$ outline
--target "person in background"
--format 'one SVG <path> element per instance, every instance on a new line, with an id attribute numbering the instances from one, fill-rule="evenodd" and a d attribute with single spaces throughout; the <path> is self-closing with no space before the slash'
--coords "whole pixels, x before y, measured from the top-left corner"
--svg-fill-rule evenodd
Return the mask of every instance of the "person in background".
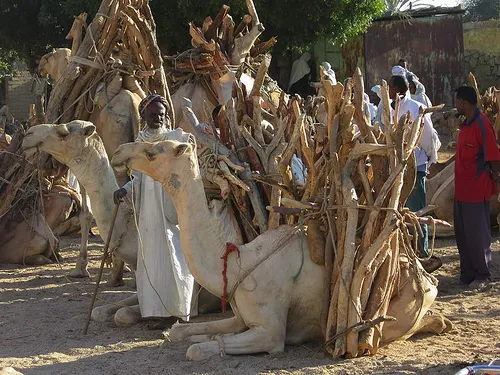
<path id="1" fill-rule="evenodd" d="M 310 83 L 312 79 L 312 71 L 309 62 L 312 57 L 309 52 L 305 52 L 300 56 L 301 57 L 292 63 L 291 73 L 288 88 L 288 92 L 293 95 L 298 94 L 305 98 L 310 94 L 314 94 L 314 90 L 310 87 Z"/>
<path id="2" fill-rule="evenodd" d="M 411 98 L 419 103 L 423 104 L 427 107 L 432 107 L 432 103 L 426 94 L 424 85 L 417 79 L 415 75 L 408 72 L 407 77 L 409 84 L 409 89 L 411 94 Z"/>
<path id="3" fill-rule="evenodd" d="M 490 199 L 498 193 L 497 185 L 500 174 L 500 152 L 498 148 L 495 132 L 487 116 L 482 113 L 477 106 L 477 95 L 473 87 L 467 86 L 460 86 L 455 93 L 455 106 L 459 115 L 463 115 L 467 118 L 460 126 L 457 141 L 455 163 L 455 191 L 454 214 L 454 227 L 460 260 L 460 283 L 478 286 L 490 280 L 491 246 Z"/>
<path id="4" fill-rule="evenodd" d="M 322 65 L 324 69 L 326 75 L 325 79 L 326 78 L 333 84 L 331 85 L 336 85 L 337 83 L 336 76 L 334 71 L 331 67 L 331 64 L 327 62 L 323 62 Z"/>
<path id="5" fill-rule="evenodd" d="M 381 86 L 380 85 L 376 85 L 371 88 L 371 91 L 375 94 L 376 94 L 378 101 L 376 114 L 373 123 L 378 123 L 379 126 L 382 131 L 384 130 L 383 115 L 383 104 L 382 99 Z"/>
<path id="6" fill-rule="evenodd" d="M 417 174 L 414 188 L 407 200 L 406 205 L 411 211 L 415 212 L 426 207 L 426 194 L 425 183 L 428 166 L 433 163 L 437 162 L 437 154 L 441 145 L 437 133 L 433 127 L 430 116 L 424 116 L 423 120 L 424 126 L 418 146 L 415 150 L 415 154 Z M 404 75 L 397 75 L 390 78 L 389 83 L 389 95 L 392 100 L 391 107 L 391 117 L 393 113 L 396 97 L 399 96 L 399 118 L 409 112 L 412 121 L 418 117 L 421 104 L 411 99 L 408 87 L 408 81 Z M 418 250 L 421 257 L 428 257 L 428 230 L 426 225 L 422 225 L 423 236 L 419 236 L 418 241 Z M 422 262 L 422 264 L 429 274 L 440 267 L 443 264 L 439 258 L 432 256 L 431 258 Z"/>

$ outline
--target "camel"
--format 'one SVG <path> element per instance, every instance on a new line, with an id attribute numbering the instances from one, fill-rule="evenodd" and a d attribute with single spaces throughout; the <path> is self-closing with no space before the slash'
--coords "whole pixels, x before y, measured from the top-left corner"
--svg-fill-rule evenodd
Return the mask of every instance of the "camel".
<path id="1" fill-rule="evenodd" d="M 71 168 L 88 193 L 100 234 L 105 241 L 109 232 L 113 209 L 113 192 L 119 188 L 104 147 L 102 140 L 96 132 L 96 127 L 89 122 L 76 120 L 67 124 L 51 125 L 46 124 L 35 126 L 29 129 L 23 143 L 23 147 L 27 155 L 31 155 L 38 150 L 49 153 L 59 161 Z M 135 270 L 137 260 L 138 244 L 137 229 L 132 210 L 125 204 L 121 204 L 116 221 L 110 245 L 110 249 L 115 256 L 128 264 Z M 121 327 L 133 325 L 138 322 L 138 301 L 137 296 L 133 296 L 123 301 L 94 308 L 92 315 L 93 320 L 106 321 L 114 318 L 116 324 Z M 235 241 L 239 238 L 230 219 L 221 203 L 213 200 L 212 216 L 217 219 L 219 230 L 229 241 Z M 198 308 L 199 312 L 207 312 L 213 309 L 214 298 L 210 296 L 205 292 L 201 292 L 199 296 Z"/>
<path id="2" fill-rule="evenodd" d="M 303 240 L 303 234 L 294 227 L 283 225 L 265 232 L 249 243 L 239 246 L 239 257 L 234 254 L 228 256 L 227 269 L 227 289 L 234 316 L 225 320 L 190 324 L 175 324 L 168 335 L 172 341 L 189 340 L 197 343 L 190 346 L 186 353 L 189 360 L 200 360 L 223 353 L 229 354 L 274 353 L 283 351 L 285 344 L 297 344 L 322 337 L 322 312 L 323 288 L 325 268 L 315 264 L 307 255 L 307 241 Z M 172 141 L 126 144 L 119 147 L 111 162 L 114 168 L 120 170 L 132 169 L 147 174 L 161 182 L 174 201 L 181 229 L 181 244 L 189 269 L 198 283 L 213 294 L 220 297 L 224 295 L 223 268 L 221 257 L 227 250 L 226 239 L 220 236 L 210 215 L 197 161 L 196 148 L 191 144 Z M 426 314 L 437 294 L 437 280 L 423 271 L 419 265 L 424 285 L 422 289 L 417 288 L 415 269 L 402 267 L 400 286 L 391 300 L 388 315 L 395 317 L 397 321 L 384 324 L 382 334 L 384 345 L 399 339 L 405 339 L 418 332 L 431 332 L 440 333 L 450 329 L 452 323 L 440 316 Z M 300 276 L 296 278 L 297 272 L 301 267 Z"/>
<path id="3" fill-rule="evenodd" d="M 120 188 L 110 165 L 102 141 L 95 131 L 96 127 L 89 122 L 84 122 L 75 120 L 67 125 L 38 125 L 30 128 L 25 137 L 23 143 L 24 152 L 29 156 L 38 150 L 49 153 L 57 160 L 66 165 L 71 169 L 85 189 L 89 197 L 93 214 L 97 224 L 101 237 L 106 240 L 110 227 L 114 205 L 112 196 L 114 191 Z M 117 257 L 134 267 L 136 263 L 137 243 L 137 232 L 132 217 L 132 211 L 122 204 L 115 228 L 115 236 L 110 248 Z M 121 271 L 115 267 L 111 279 L 123 283 Z M 84 262 L 86 270 L 87 259 L 85 254 Z"/>
<path id="4" fill-rule="evenodd" d="M 28 219 L 24 219 L 21 214 L 19 219 L 14 218 L 7 221 L 4 228 L 2 228 L 2 236 L 0 242 L 0 263 L 13 264 L 39 265 L 50 264 L 57 258 L 57 245 L 58 241 L 53 235 L 73 231 L 79 226 L 75 224 L 74 217 L 71 216 L 79 199 L 76 193 L 62 184 L 56 182 L 48 194 L 45 194 L 43 199 L 44 211 L 44 216 L 40 213 L 35 213 Z"/>
<path id="5" fill-rule="evenodd" d="M 426 181 L 426 190 L 427 206 L 435 206 L 433 213 L 436 218 L 440 219 L 452 224 L 454 218 L 453 214 L 455 193 L 454 178 L 454 174 L 455 162 L 453 157 L 445 163 L 441 163 L 431 171 L 434 173 Z M 490 210 L 492 223 L 499 223 L 500 215 L 500 203 L 496 194 L 490 201 Z M 443 229 L 437 226 L 436 231 L 437 236 L 453 236 L 454 232 L 453 228 L 449 229 Z"/>
<path id="6" fill-rule="evenodd" d="M 108 157 L 112 156 L 117 147 L 121 144 L 134 141 L 137 135 L 140 125 L 140 119 L 138 111 L 138 105 L 144 96 L 143 92 L 137 90 L 131 91 L 134 83 L 130 77 L 124 80 L 120 74 L 116 74 L 108 86 L 102 84 L 96 94 L 96 107 L 90 117 L 90 121 L 94 123 L 98 132 L 104 143 Z M 57 82 L 67 68 L 73 51 L 78 48 L 81 38 L 82 25 L 85 21 L 86 14 L 81 14 L 75 21 L 67 39 L 73 39 L 72 50 L 61 48 L 44 55 L 40 61 L 38 69 L 39 73 L 42 77 L 50 77 Z M 87 266 L 87 254 L 88 232 L 92 218 L 85 201 L 83 202 L 80 220 L 82 237 L 80 254 L 74 269 L 69 274 L 73 277 L 89 277 Z M 124 264 L 118 261 L 113 264 L 112 278 L 107 282 L 107 286 L 118 286 L 123 285 L 122 275 Z M 126 174 L 117 174 L 118 185 L 122 186 L 127 180 Z"/>
<path id="7" fill-rule="evenodd" d="M 41 57 L 37 70 L 38 74 L 42 77 L 50 76 L 56 83 L 60 79 L 66 70 L 69 64 L 69 60 L 71 55 L 71 50 L 67 48 L 59 48 L 55 49 Z"/>
<path id="8" fill-rule="evenodd" d="M 174 122 L 175 126 L 182 129 L 188 133 L 190 130 L 190 126 L 185 121 L 182 109 L 184 105 L 184 98 L 187 98 L 191 100 L 194 113 L 201 123 L 212 122 L 211 112 L 218 103 L 214 103 L 214 99 L 211 100 L 204 86 L 198 82 L 188 82 L 181 86 L 172 96 L 172 101 L 174 109 L 175 118 Z M 203 110 L 206 106 L 207 110 Z"/>

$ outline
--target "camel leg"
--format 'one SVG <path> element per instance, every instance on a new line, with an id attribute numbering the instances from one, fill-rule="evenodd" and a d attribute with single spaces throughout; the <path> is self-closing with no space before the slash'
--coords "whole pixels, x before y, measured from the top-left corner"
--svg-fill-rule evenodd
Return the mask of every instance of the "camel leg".
<path id="1" fill-rule="evenodd" d="M 107 281 L 106 285 L 112 287 L 114 287 L 123 286 L 124 284 L 123 278 L 124 268 L 125 263 L 121 260 L 114 256 L 113 257 L 113 263 L 112 267 L 111 276 L 109 280 Z"/>
<path id="2" fill-rule="evenodd" d="M 94 308 L 91 315 L 92 320 L 100 322 L 111 321 L 116 312 L 123 307 L 129 306 L 133 306 L 138 305 L 138 298 L 137 294 L 136 294 L 126 299 L 115 303 L 114 303 L 101 306 Z"/>
<path id="3" fill-rule="evenodd" d="M 448 332 L 453 328 L 452 322 L 447 318 L 443 316 L 438 314 L 439 315 L 425 315 L 420 322 L 418 328 L 414 334 L 427 333 L 436 334 L 440 334 Z"/>
<path id="4" fill-rule="evenodd" d="M 285 344 L 285 331 L 281 332 L 277 332 L 276 328 L 270 324 L 269 327 L 255 326 L 244 332 L 231 336 L 219 336 L 217 341 L 213 341 L 195 344 L 189 347 L 186 355 L 187 359 L 195 361 L 206 359 L 212 356 L 220 354 L 223 352 L 227 354 L 250 354 L 266 352 L 269 353 L 283 352 Z"/>
<path id="5" fill-rule="evenodd" d="M 190 336 L 187 340 L 188 342 L 193 343 L 201 343 L 211 341 L 215 340 L 214 339 L 214 335 L 193 335 L 195 336 Z M 223 336 L 235 335 L 235 333 L 227 333 L 229 334 L 224 334 Z"/>
<path id="6" fill-rule="evenodd" d="M 24 258 L 24 263 L 27 265 L 40 265 L 53 264 L 53 262 L 48 258 L 43 255 L 39 254 L 35 255 L 31 255 Z"/>
<path id="7" fill-rule="evenodd" d="M 241 331 L 247 327 L 244 322 L 236 316 L 231 318 L 216 321 L 197 323 L 174 324 L 170 330 L 169 335 L 170 340 L 174 342 L 182 341 L 192 336 L 221 334 L 242 332 Z"/>
<path id="8" fill-rule="evenodd" d="M 89 230 L 91 225 L 92 217 L 87 204 L 86 194 L 85 190 L 81 184 L 80 186 L 80 190 L 82 198 L 82 207 L 80 215 L 81 235 L 81 245 L 80 249 L 79 256 L 76 263 L 75 268 L 70 271 L 70 277 L 80 278 L 91 277 L 87 269 L 88 261 L 88 255 L 87 248 L 88 244 Z"/>

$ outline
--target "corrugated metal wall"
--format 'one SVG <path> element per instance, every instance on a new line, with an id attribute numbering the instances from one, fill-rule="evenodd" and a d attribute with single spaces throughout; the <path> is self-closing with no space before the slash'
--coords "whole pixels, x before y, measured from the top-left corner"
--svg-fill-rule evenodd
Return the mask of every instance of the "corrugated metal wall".
<path id="1" fill-rule="evenodd" d="M 369 87 L 380 83 L 382 79 L 389 80 L 392 66 L 396 64 L 400 58 L 406 58 L 409 63 L 409 69 L 417 75 L 425 86 L 427 94 L 434 104 L 444 103 L 448 105 L 453 105 L 453 90 L 465 82 L 463 68 L 463 31 L 461 14 L 447 15 L 400 20 L 380 21 L 374 23 L 365 34 L 365 71 Z"/>

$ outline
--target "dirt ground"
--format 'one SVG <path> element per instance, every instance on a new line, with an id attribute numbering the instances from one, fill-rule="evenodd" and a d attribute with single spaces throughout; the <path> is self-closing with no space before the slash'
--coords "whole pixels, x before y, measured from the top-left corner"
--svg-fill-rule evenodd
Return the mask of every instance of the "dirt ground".
<path id="1" fill-rule="evenodd" d="M 377 356 L 350 360 L 339 360 L 325 357 L 320 343 L 309 343 L 296 347 L 286 347 L 284 354 L 216 357 L 200 362 L 188 362 L 185 357 L 188 343 L 165 343 L 161 331 L 148 330 L 146 322 L 129 329 L 118 329 L 111 323 L 91 323 L 88 335 L 83 337 L 82 333 L 94 283 L 90 280 L 70 280 L 65 276 L 76 260 L 79 236 L 64 237 L 61 242 L 62 254 L 65 258 L 64 264 L 40 267 L 0 266 L 0 368 L 11 366 L 26 374 L 225 374 L 452 374 L 469 364 L 486 363 L 500 355 L 500 306 L 498 297 L 500 290 L 500 249 L 499 234 L 494 230 L 494 252 L 493 281 L 486 290 L 471 291 L 456 284 L 456 277 L 459 271 L 457 250 L 453 239 L 437 240 L 435 252 L 444 260 L 444 266 L 435 273 L 440 282 L 438 299 L 432 310 L 444 314 L 454 322 L 454 330 L 441 336 L 420 335 L 405 342 L 398 342 L 380 350 Z M 133 292 L 131 274 L 126 274 L 126 286 L 118 288 L 102 287 L 98 304 L 125 298 Z M 93 239 L 90 254 L 90 271 L 95 279 L 100 262 L 102 244 L 100 240 Z M 210 320 L 221 315 L 211 315 Z"/>

